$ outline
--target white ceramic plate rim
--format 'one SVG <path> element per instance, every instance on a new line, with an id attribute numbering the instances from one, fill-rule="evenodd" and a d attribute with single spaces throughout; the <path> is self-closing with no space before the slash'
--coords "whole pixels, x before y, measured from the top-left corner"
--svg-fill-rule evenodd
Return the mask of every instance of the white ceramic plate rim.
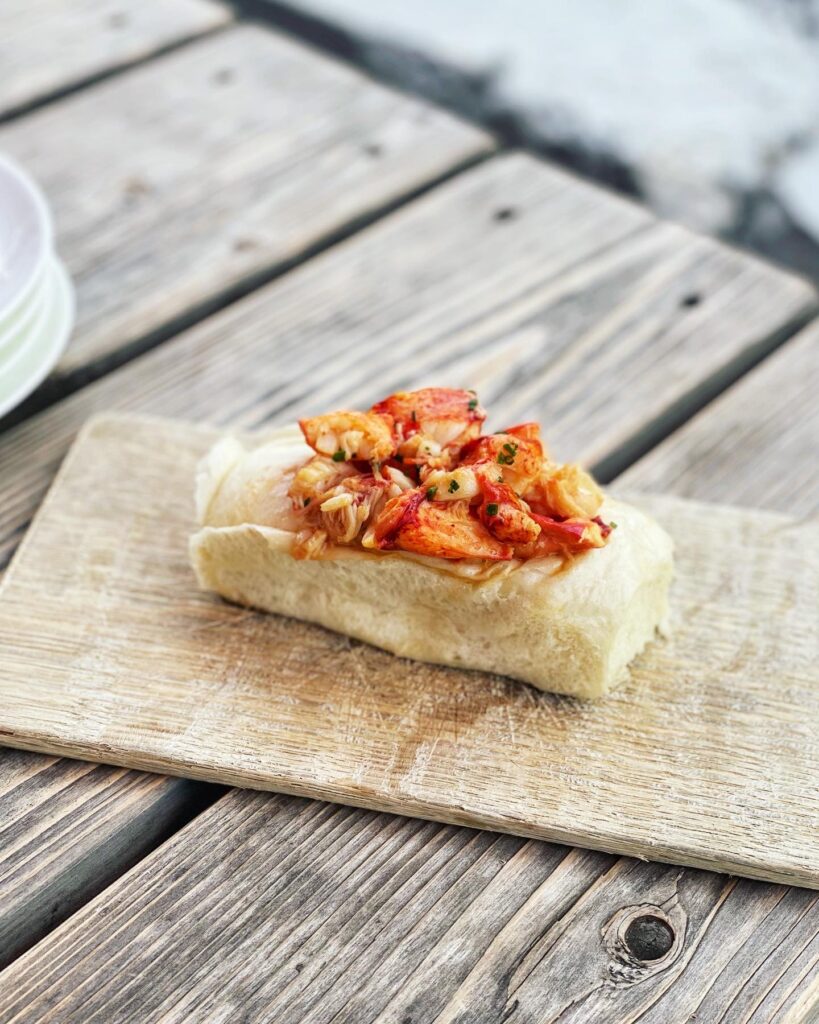
<path id="1" fill-rule="evenodd" d="M 31 394 L 44 379 L 56 363 L 65 348 L 75 321 L 75 300 L 73 287 L 65 268 L 59 260 L 55 259 L 54 266 L 57 279 L 56 293 L 51 312 L 41 333 L 35 336 L 38 343 L 44 343 L 41 359 L 36 368 L 7 395 L 0 394 L 0 416 L 5 415 Z"/>
<path id="2" fill-rule="evenodd" d="M 27 196 L 35 213 L 39 228 L 38 246 L 39 251 L 31 270 L 28 275 L 0 308 L 0 324 L 8 319 L 26 299 L 36 285 L 39 278 L 39 272 L 51 253 L 53 244 L 53 226 L 48 204 L 39 188 L 28 174 L 17 164 L 5 154 L 0 154 L 0 176 L 4 175 L 14 180 L 16 184 Z"/>
<path id="3" fill-rule="evenodd" d="M 33 306 L 34 316 L 26 316 L 24 325 L 18 330 L 12 344 L 4 351 L 2 337 L 0 337 L 0 395 L 2 391 L 4 379 L 10 373 L 36 349 L 40 337 L 53 317 L 53 309 L 59 298 L 58 291 L 61 283 L 56 258 L 49 261 L 42 285 L 38 290 L 37 301 Z"/>
<path id="4" fill-rule="evenodd" d="M 38 310 L 42 308 L 45 295 L 47 291 L 49 277 L 53 268 L 54 258 L 52 254 L 48 260 L 37 272 L 37 281 L 30 294 L 26 296 L 24 302 L 18 302 L 16 307 L 11 314 L 0 321 L 0 360 L 6 352 L 23 331 L 27 330 L 36 315 Z"/>

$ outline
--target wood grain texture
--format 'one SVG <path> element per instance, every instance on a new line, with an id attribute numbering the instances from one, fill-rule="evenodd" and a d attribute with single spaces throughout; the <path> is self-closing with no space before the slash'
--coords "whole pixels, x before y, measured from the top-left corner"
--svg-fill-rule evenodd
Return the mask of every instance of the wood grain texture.
<path id="1" fill-rule="evenodd" d="M 634 208 L 528 160 L 501 159 L 463 177 L 317 261 L 322 273 L 298 272 L 39 417 L 0 439 L 0 521 L 6 555 L 11 550 L 79 424 L 92 411 L 117 406 L 252 425 L 270 418 L 286 418 L 311 400 L 304 373 L 322 369 L 321 351 L 332 355 L 315 409 L 343 400 L 352 383 L 369 398 L 392 385 L 459 375 L 504 398 L 549 337 L 558 344 L 542 353 L 543 364 L 577 338 L 592 337 L 615 308 L 632 304 L 638 328 L 640 310 L 651 317 L 659 340 L 684 330 L 692 315 L 712 342 L 764 339 L 810 303 L 809 292 L 791 279 L 759 277 L 745 286 L 705 291 L 699 306 L 690 309 L 683 302 L 697 258 L 666 286 L 642 286 L 653 260 L 630 257 L 650 221 Z M 819 930 L 814 894 L 740 882 L 724 903 L 721 941 L 703 947 L 669 988 L 696 1002 L 699 983 L 723 1009 L 737 1005 L 750 1015 L 770 984 L 772 1000 L 784 999 L 783 1007 L 812 998 L 814 976 L 804 963 L 813 947 L 803 937 Z M 574 411 L 579 416 L 585 401 L 600 407 L 611 394 L 610 375 L 594 375 L 594 359 L 563 362 L 563 381 L 587 386 Z M 466 926 L 435 948 L 438 963 L 469 959 L 478 935 Z M 605 884 L 590 892 L 600 927 L 619 908 L 617 887 Z M 648 903 L 662 901 L 670 883 L 655 880 L 652 868 L 633 865 L 643 878 L 642 894 Z M 263 889 L 250 888 L 246 895 L 248 937 L 265 918 Z M 646 359 L 645 378 L 658 392 L 672 384 L 652 360 L 651 337 L 634 360 Z M 537 933 L 537 914 L 526 931 L 504 935 L 511 964 Z M 196 942 L 213 942 L 213 936 L 194 929 L 196 914 L 180 906 L 177 918 Z M 433 340 L 415 379 L 403 367 L 427 335 Z M 759 333 L 744 300 L 766 297 Z M 210 995 L 217 1004 L 233 1005 L 229 986 Z M 714 353 L 693 348 L 692 365 L 704 366 Z M 492 213 L 516 204 L 517 217 L 496 221 Z M 549 409 L 535 398 L 530 407 L 549 424 Z M 724 500 L 727 477 L 715 484 L 714 500 Z M 366 980 L 352 969 L 345 976 L 350 987 Z M 741 913 L 747 924 L 734 933 L 729 921 Z M 313 841 L 307 824 L 298 841 L 307 849 Z M 342 930 L 338 939 L 355 947 L 355 935 Z M 611 1020 L 615 1019 L 619 989 L 612 991 Z M 378 993 L 378 975 L 366 977 L 369 989 Z M 471 339 L 493 342 L 478 353 Z M 561 946 L 553 962 L 566 969 Z M 766 475 L 776 468 L 771 460 L 762 460 Z M 589 870 L 584 889 L 592 887 L 596 876 Z M 715 249 L 735 266 L 736 255 Z M 496 327 L 483 334 L 481 317 Z M 572 439 L 566 437 L 562 452 L 569 455 Z M 617 343 L 629 347 L 629 330 Z M 280 387 L 288 407 L 277 405 Z M 366 372 L 377 355 L 369 385 Z M 318 278 L 329 273 L 326 290 Z M 255 794 L 260 807 L 269 799 Z"/>
<path id="2" fill-rule="evenodd" d="M 137 861 L 190 817 L 190 808 L 200 804 L 204 787 L 157 776 L 147 776 L 123 770 L 16 752 L 5 752 L 0 764 L 0 969 Z"/>
<path id="3" fill-rule="evenodd" d="M 678 544 L 672 639 L 652 645 L 636 662 L 630 684 L 594 705 L 538 693 L 503 678 L 410 662 L 295 620 L 252 613 L 197 592 L 186 557 L 195 464 L 216 432 L 172 422 L 107 416 L 94 422 L 76 444 L 6 578 L 0 596 L 0 638 L 8 652 L 0 671 L 0 739 L 4 744 L 240 786 L 274 790 L 819 888 L 816 774 L 819 770 L 819 684 L 815 627 L 819 577 L 811 560 L 819 531 L 784 517 L 654 498 L 645 500 Z"/>
<path id="4" fill-rule="evenodd" d="M 132 346 L 181 317 L 204 312 L 344 228 L 491 148 L 487 135 L 421 103 L 389 91 L 347 67 L 260 27 L 240 26 L 195 43 L 43 109 L 0 130 L 0 148 L 20 160 L 41 183 L 52 204 L 58 230 L 58 244 L 78 290 L 78 318 L 74 336 L 58 369 L 65 374 Z"/>
<path id="5" fill-rule="evenodd" d="M 225 24 L 231 18 L 229 6 L 211 0 L 70 0 L 5 0 L 0 7 L 0 67 L 2 71 L 2 89 L 0 93 L 0 116 L 25 107 L 128 63 L 144 58 L 163 48 Z"/>
<path id="6" fill-rule="evenodd" d="M 628 470 L 621 479 L 624 485 L 707 500 L 723 500 L 733 504 L 773 509 L 797 516 L 810 516 L 819 513 L 819 327 L 815 324 L 807 328 Z"/>
<path id="7" fill-rule="evenodd" d="M 348 404 L 368 405 L 394 388 L 426 383 L 475 387 L 501 419 L 541 419 L 558 458 L 606 459 L 676 411 L 694 406 L 733 367 L 767 347 L 782 328 L 812 307 L 813 293 L 801 282 L 673 226 L 658 224 L 642 210 L 522 155 L 495 159 L 462 175 L 297 270 L 0 437 L 0 561 L 9 556 L 80 424 L 95 411 L 120 408 L 242 426 L 286 420 Z M 694 286 L 701 292 L 700 304 L 691 310 L 684 300 Z M 497 220 L 497 212 L 511 209 L 517 215 Z"/>
<path id="8" fill-rule="evenodd" d="M 259 1024 L 453 1024 L 541 1024 L 601 1022 L 804 1024 L 804 1011 L 819 980 L 819 934 L 810 919 L 818 894 L 562 848 L 538 842 L 279 796 L 233 791 L 0 976 L 0 1015 L 9 1024 L 82 1018 L 84 1024 L 117 1024 L 128 1021 L 198 1024 L 244 1019 Z M 670 946 L 635 942 L 627 925 L 657 917 L 671 929 Z"/>

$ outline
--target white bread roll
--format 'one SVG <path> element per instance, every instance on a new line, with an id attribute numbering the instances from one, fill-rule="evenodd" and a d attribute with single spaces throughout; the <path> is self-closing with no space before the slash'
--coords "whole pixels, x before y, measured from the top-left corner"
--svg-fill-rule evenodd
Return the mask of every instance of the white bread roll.
<path id="1" fill-rule="evenodd" d="M 409 658 L 503 674 L 525 681 L 540 689 L 585 698 L 598 698 L 627 678 L 627 666 L 665 624 L 672 571 L 671 539 L 651 518 L 630 505 L 607 499 L 600 514 L 618 525 L 606 546 L 579 554 L 564 564 L 557 556 L 489 566 L 422 557 L 401 551 L 375 552 L 336 547 L 334 557 L 299 561 L 290 554 L 295 525 L 288 493 L 288 471 L 312 455 L 296 426 L 276 432 L 260 447 L 248 452 L 233 438 L 220 442 L 202 462 L 197 483 L 197 515 L 201 527 L 190 539 L 190 557 L 200 585 L 236 603 L 313 622 Z"/>

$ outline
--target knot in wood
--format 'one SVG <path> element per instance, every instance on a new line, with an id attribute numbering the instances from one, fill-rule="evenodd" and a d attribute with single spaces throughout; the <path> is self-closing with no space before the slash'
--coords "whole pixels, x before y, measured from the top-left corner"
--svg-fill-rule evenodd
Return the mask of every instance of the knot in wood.
<path id="1" fill-rule="evenodd" d="M 603 931 L 603 939 L 611 958 L 609 972 L 613 979 L 622 983 L 633 983 L 666 969 L 674 962 L 682 949 L 685 935 L 686 915 L 679 903 L 674 902 L 664 908 L 649 904 L 644 904 L 623 908 L 610 919 Z"/>
<path id="2" fill-rule="evenodd" d="M 673 946 L 675 934 L 673 929 L 667 921 L 652 914 L 642 914 L 632 920 L 626 929 L 624 939 L 626 947 L 634 958 L 645 961 L 655 961 L 666 955 Z"/>

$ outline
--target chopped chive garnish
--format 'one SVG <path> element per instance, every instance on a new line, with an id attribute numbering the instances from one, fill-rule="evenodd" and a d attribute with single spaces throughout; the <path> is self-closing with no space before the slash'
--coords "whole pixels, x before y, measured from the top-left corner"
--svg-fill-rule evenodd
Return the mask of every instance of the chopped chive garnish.
<path id="1" fill-rule="evenodd" d="M 473 411 L 477 408 L 478 402 L 478 398 L 472 398 L 468 403 L 468 410 Z"/>
<path id="2" fill-rule="evenodd" d="M 437 486 L 430 486 L 426 492 L 426 496 L 429 501 L 433 500 L 437 491 Z"/>
<path id="3" fill-rule="evenodd" d="M 450 483 L 448 489 L 449 493 L 454 493 L 459 490 L 459 485 L 456 480 L 452 479 Z"/>
<path id="4" fill-rule="evenodd" d="M 489 503 L 486 507 L 486 511 L 489 516 L 495 516 L 498 514 L 499 506 L 497 503 Z"/>
<path id="5" fill-rule="evenodd" d="M 519 447 L 516 442 L 505 442 L 502 447 L 502 452 L 498 454 L 496 461 L 500 464 L 505 465 L 513 465 Z"/>
<path id="6" fill-rule="evenodd" d="M 344 450 L 339 450 L 334 452 L 332 456 L 332 460 L 336 462 L 340 462 L 345 460 L 346 456 Z"/>

